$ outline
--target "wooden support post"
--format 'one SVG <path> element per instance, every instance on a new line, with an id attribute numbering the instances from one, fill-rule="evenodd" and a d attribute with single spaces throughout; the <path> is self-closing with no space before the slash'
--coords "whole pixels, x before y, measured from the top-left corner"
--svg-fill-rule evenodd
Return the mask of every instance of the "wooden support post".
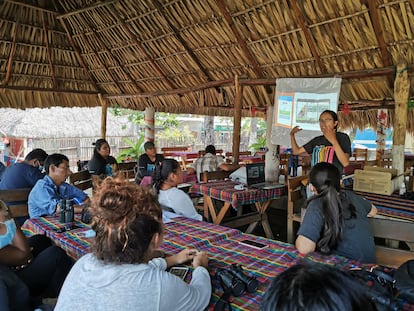
<path id="1" fill-rule="evenodd" d="M 233 155 L 233 163 L 238 165 L 239 161 L 240 140 L 241 122 L 241 117 L 242 99 L 242 95 L 243 89 L 239 82 L 238 76 L 236 74 L 235 81 L 235 92 L 236 92 L 235 96 L 234 111 L 234 120 L 233 125 L 234 123 L 233 134 L 233 145 L 232 149 Z"/>
<path id="2" fill-rule="evenodd" d="M 404 154 L 406 131 L 408 109 L 408 105 L 410 82 L 408 78 L 408 66 L 406 62 L 399 62 L 397 65 L 397 70 L 394 85 L 395 112 L 393 125 L 394 133 L 393 137 L 392 160 L 392 167 L 398 170 L 398 174 L 402 174 L 404 170 Z M 403 176 L 399 182 L 401 183 L 404 177 Z"/>
<path id="3" fill-rule="evenodd" d="M 147 107 L 146 106 L 144 115 L 145 129 L 145 141 L 149 141 L 154 142 L 155 136 L 155 111 L 154 107 Z"/>
<path id="4" fill-rule="evenodd" d="M 106 133 L 107 115 L 107 102 L 104 98 L 103 100 L 102 94 L 99 93 L 98 96 L 99 100 L 101 104 L 101 138 L 106 138 Z"/>

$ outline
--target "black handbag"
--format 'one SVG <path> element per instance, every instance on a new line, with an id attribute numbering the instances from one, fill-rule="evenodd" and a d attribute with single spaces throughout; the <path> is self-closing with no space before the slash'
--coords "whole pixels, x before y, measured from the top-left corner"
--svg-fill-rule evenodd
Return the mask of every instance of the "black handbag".
<path id="1" fill-rule="evenodd" d="M 398 291 L 398 296 L 408 301 L 409 303 L 414 304 L 414 260 L 409 260 L 400 266 L 395 272 L 394 276 L 396 287 Z"/>

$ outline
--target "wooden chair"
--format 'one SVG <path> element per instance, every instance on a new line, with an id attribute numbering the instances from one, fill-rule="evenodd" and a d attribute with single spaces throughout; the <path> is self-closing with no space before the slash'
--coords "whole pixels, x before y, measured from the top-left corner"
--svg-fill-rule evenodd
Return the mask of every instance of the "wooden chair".
<path id="1" fill-rule="evenodd" d="M 311 156 L 309 155 L 299 155 L 298 158 L 298 167 L 299 165 L 302 169 L 302 175 L 309 175 L 309 173 L 311 169 Z"/>
<path id="2" fill-rule="evenodd" d="M 84 170 L 79 172 L 73 173 L 69 176 L 69 183 L 78 188 L 84 191 L 90 188 L 93 188 L 93 184 L 92 177 L 88 170 Z"/>
<path id="3" fill-rule="evenodd" d="M 279 157 L 279 175 L 284 175 L 284 183 L 287 184 L 288 176 L 289 178 L 289 162 L 290 154 L 286 153 L 281 153 Z"/>
<path id="4" fill-rule="evenodd" d="M 369 219 L 374 238 L 375 237 L 399 241 L 403 241 L 412 246 L 414 242 L 414 223 L 383 218 L 378 218 L 374 217 Z M 409 251 L 390 247 L 377 245 L 376 248 L 376 254 L 377 264 L 392 267 L 398 267 L 407 260 L 414 259 L 414 250 Z"/>
<path id="5" fill-rule="evenodd" d="M 195 154 L 188 154 L 184 156 L 181 157 L 181 166 L 183 170 L 186 170 L 190 164 L 194 163 L 199 157 L 199 154 L 193 153 Z"/>
<path id="6" fill-rule="evenodd" d="M 126 178 L 130 180 L 135 180 L 135 176 L 137 171 L 137 162 L 123 162 L 118 164 L 118 174 L 121 174 Z"/>
<path id="7" fill-rule="evenodd" d="M 354 148 L 351 159 L 354 161 L 362 161 L 363 163 L 368 160 L 368 149 L 356 148 Z"/>
<path id="8" fill-rule="evenodd" d="M 230 177 L 231 171 L 213 171 L 211 172 L 204 172 L 199 175 L 201 175 L 200 178 L 201 181 L 206 182 L 214 180 L 222 180 Z"/>
<path id="9" fill-rule="evenodd" d="M 223 156 L 224 151 L 221 149 L 216 149 L 216 155 L 220 155 Z M 199 153 L 199 157 L 201 157 L 205 155 L 205 150 L 199 150 L 198 153 Z"/>
<path id="10" fill-rule="evenodd" d="M 28 208 L 28 198 L 31 188 L 20 188 L 22 189 L 6 190 L 0 190 L 0 199 L 6 203 L 13 218 L 24 217 L 29 217 Z"/>
<path id="11" fill-rule="evenodd" d="M 287 214 L 287 243 L 294 243 L 294 231 L 293 224 L 295 222 L 301 222 L 301 212 L 295 214 L 295 210 L 298 210 L 298 204 L 302 208 L 300 205 L 304 200 L 302 196 L 301 191 L 302 182 L 309 177 L 303 175 L 296 177 L 289 177 L 287 180 L 288 193 Z"/>
<path id="12" fill-rule="evenodd" d="M 205 182 L 216 180 L 223 180 L 227 178 L 228 178 L 231 173 L 231 171 L 213 171 L 211 172 L 204 172 L 200 174 L 200 181 Z M 202 208 L 204 217 L 208 222 L 210 219 L 210 217 L 208 205 L 206 201 L 205 195 L 203 198 L 203 202 L 202 206 L 200 205 L 196 205 L 197 209 L 201 210 Z"/>

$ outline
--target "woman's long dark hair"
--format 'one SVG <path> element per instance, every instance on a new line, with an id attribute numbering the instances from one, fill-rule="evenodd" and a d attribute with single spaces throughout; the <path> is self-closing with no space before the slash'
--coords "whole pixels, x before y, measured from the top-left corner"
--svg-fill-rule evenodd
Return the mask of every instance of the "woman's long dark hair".
<path id="1" fill-rule="evenodd" d="M 345 197 L 341 192 L 340 183 L 340 172 L 334 165 L 326 162 L 322 162 L 315 165 L 310 172 L 310 182 L 315 188 L 318 194 L 308 200 L 308 203 L 316 199 L 320 198 L 322 202 L 322 210 L 324 218 L 324 226 L 321 239 L 317 243 L 317 248 L 321 253 L 328 254 L 334 249 L 342 239 L 342 237 L 344 226 L 344 220 L 348 218 L 355 218 L 356 216 L 355 208 Z"/>
<path id="2" fill-rule="evenodd" d="M 153 187 L 156 191 L 158 194 L 161 187 L 165 180 L 167 180 L 170 173 L 176 173 L 178 169 L 179 171 L 181 168 L 178 162 L 174 159 L 164 159 L 161 163 L 161 165 L 156 165 L 153 180 Z"/>
<path id="3" fill-rule="evenodd" d="M 93 156 L 95 158 L 105 159 L 100 155 L 99 150 L 101 149 L 102 145 L 106 143 L 106 144 L 110 145 L 109 144 L 106 139 L 100 138 L 102 139 L 99 139 L 95 142 L 93 143 L 94 147 Z"/>

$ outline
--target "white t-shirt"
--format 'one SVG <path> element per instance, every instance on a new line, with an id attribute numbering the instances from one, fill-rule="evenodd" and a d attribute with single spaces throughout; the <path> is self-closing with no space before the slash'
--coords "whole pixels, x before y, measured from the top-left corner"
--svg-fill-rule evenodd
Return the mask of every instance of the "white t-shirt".
<path id="1" fill-rule="evenodd" d="M 160 204 L 164 205 L 173 209 L 175 213 L 181 215 L 185 217 L 194 219 L 198 220 L 202 220 L 202 215 L 198 214 L 189 196 L 183 191 L 175 187 L 165 190 L 159 190 L 158 200 Z"/>
<path id="2" fill-rule="evenodd" d="M 146 264 L 105 264 L 96 258 L 94 254 L 90 253 L 79 259 L 72 268 L 65 281 L 59 295 L 55 311 L 70 311 L 74 310 L 91 311 L 131 310 L 142 311 L 148 310 L 185 311 L 204 310 L 208 304 L 211 296 L 211 283 L 208 271 L 203 267 L 197 267 L 194 271 L 189 285 L 179 278 L 165 271 L 167 265 L 165 260 L 157 257 Z"/>

